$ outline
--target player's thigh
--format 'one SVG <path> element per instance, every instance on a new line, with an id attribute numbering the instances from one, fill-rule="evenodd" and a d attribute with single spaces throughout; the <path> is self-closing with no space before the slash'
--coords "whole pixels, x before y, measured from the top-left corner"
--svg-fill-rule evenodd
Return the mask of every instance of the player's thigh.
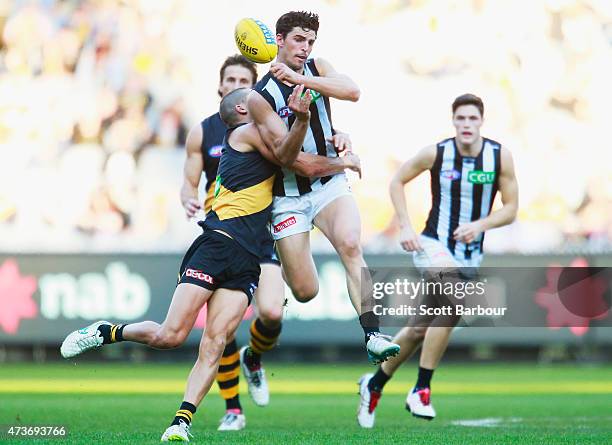
<path id="1" fill-rule="evenodd" d="M 285 285 L 283 279 L 280 265 L 276 263 L 262 263 L 260 276 L 259 285 L 255 293 L 255 298 L 259 314 L 265 318 L 272 319 L 280 319 L 282 316 L 282 309 L 285 299 Z"/>
<path id="2" fill-rule="evenodd" d="M 176 288 L 166 317 L 162 325 L 162 329 L 174 333 L 187 333 L 191 330 L 200 311 L 203 306 L 212 295 L 213 291 L 197 285 L 189 283 L 180 283 Z"/>
<path id="3" fill-rule="evenodd" d="M 318 288 L 318 280 L 315 266 L 311 251 L 310 242 L 310 232 L 306 233 L 300 233 L 286 237 L 276 241 L 276 245 L 285 277 L 290 287 L 294 289 L 299 286 L 310 285 Z"/>
<path id="4" fill-rule="evenodd" d="M 220 337 L 225 341 L 232 337 L 244 315 L 249 303 L 247 296 L 242 290 L 220 288 L 215 291 L 208 301 L 206 332 L 206 336 L 210 338 Z"/>
<path id="5" fill-rule="evenodd" d="M 352 195 L 348 194 L 339 197 L 334 200 L 321 209 L 315 217 L 314 223 L 325 235 L 336 249 L 349 248 L 358 249 L 360 245 L 361 231 L 361 222 L 360 213 L 356 201 Z"/>

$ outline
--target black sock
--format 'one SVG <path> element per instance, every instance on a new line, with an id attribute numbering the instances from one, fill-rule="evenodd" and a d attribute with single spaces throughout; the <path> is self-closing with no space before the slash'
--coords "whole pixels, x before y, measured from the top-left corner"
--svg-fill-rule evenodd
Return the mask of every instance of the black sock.
<path id="1" fill-rule="evenodd" d="M 375 315 L 373 311 L 369 311 L 364 313 L 360 315 L 359 320 L 365 335 L 365 342 L 367 343 L 370 336 L 374 334 L 379 333 L 379 320 L 377 315 Z"/>
<path id="2" fill-rule="evenodd" d="M 245 362 L 247 367 L 251 370 L 255 370 L 261 368 L 261 354 L 255 352 L 250 346 L 246 348 L 245 358 Z"/>
<path id="3" fill-rule="evenodd" d="M 434 370 L 425 368 L 419 366 L 418 377 L 417 382 L 415 386 L 415 390 L 426 388 L 430 388 L 430 385 Z"/>
<path id="4" fill-rule="evenodd" d="M 248 368 L 252 370 L 255 370 L 261 367 L 261 358 L 262 354 L 268 352 L 276 345 L 282 329 L 282 324 L 272 328 L 266 326 L 260 318 L 256 318 L 251 324 L 250 333 L 251 334 L 249 344 L 245 356 L 245 361 Z"/>
<path id="5" fill-rule="evenodd" d="M 193 415 L 196 411 L 197 407 L 188 402 L 183 401 L 172 422 L 171 425 L 178 425 L 181 420 L 189 425 L 191 425 Z"/>
<path id="6" fill-rule="evenodd" d="M 103 338 L 103 344 L 107 344 L 119 342 L 123 341 L 123 329 L 128 325 L 124 324 L 120 325 L 112 324 L 114 325 L 107 324 L 103 324 L 98 327 L 98 330 L 101 334 Z"/>
<path id="7" fill-rule="evenodd" d="M 391 377 L 384 372 L 380 366 L 379 368 L 372 378 L 369 380 L 368 387 L 370 391 L 378 392 L 381 393 L 385 385 L 390 379 Z"/>
<path id="8" fill-rule="evenodd" d="M 238 410 L 238 411 L 242 412 L 242 410 L 240 402 L 239 395 L 236 395 L 236 396 L 225 400 L 226 406 L 226 411 L 233 410 Z"/>

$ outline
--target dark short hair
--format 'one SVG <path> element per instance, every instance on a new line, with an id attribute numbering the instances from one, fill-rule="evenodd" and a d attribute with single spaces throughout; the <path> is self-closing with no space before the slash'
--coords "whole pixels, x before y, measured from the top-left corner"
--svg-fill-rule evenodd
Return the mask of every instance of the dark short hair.
<path id="1" fill-rule="evenodd" d="M 226 58 L 226 59 L 221 67 L 220 72 L 220 82 L 222 84 L 225 73 L 226 68 L 230 66 L 237 65 L 243 66 L 251 72 L 253 81 L 253 86 L 257 81 L 257 74 L 256 63 L 252 62 L 242 55 L 236 54 Z"/>
<path id="2" fill-rule="evenodd" d="M 219 110 L 220 116 L 226 126 L 230 128 L 236 126 L 239 120 L 239 115 L 235 112 L 235 107 L 244 100 L 245 96 L 252 90 L 249 88 L 239 88 L 227 94 L 221 101 Z"/>
<path id="3" fill-rule="evenodd" d="M 316 36 L 319 28 L 319 18 L 317 14 L 305 11 L 291 11 L 281 16 L 276 23 L 276 34 L 281 34 L 283 38 L 296 27 L 297 27 L 314 31 Z"/>
<path id="4" fill-rule="evenodd" d="M 482 118 L 484 115 L 484 106 L 483 102 L 481 98 L 473 94 L 464 94 L 457 97 L 454 101 L 452 105 L 452 109 L 453 115 L 457 109 L 461 106 L 466 105 L 473 105 L 477 107 L 480 112 Z"/>

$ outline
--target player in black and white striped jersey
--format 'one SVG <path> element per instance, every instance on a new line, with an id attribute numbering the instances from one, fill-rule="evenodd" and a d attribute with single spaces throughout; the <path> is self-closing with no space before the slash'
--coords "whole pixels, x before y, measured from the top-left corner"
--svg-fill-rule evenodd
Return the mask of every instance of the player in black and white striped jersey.
<path id="1" fill-rule="evenodd" d="M 413 253 L 414 264 L 423 273 L 429 269 L 458 268 L 464 273 L 479 267 L 483 256 L 484 231 L 512 223 L 516 215 L 518 206 L 518 189 L 511 153 L 506 147 L 490 139 L 481 137 L 480 128 L 483 122 L 484 106 L 480 98 L 469 93 L 456 98 L 452 105 L 453 119 L 456 135 L 437 144 L 426 147 L 401 166 L 391 183 L 390 194 L 401 225 L 400 243 L 403 249 Z M 360 403 L 357 420 L 362 427 L 371 428 L 374 424 L 374 412 L 384 386 L 398 368 L 422 344 L 417 382 L 406 398 L 406 406 L 414 416 L 431 420 L 436 415 L 430 400 L 430 381 L 446 349 L 453 327 L 446 325 L 405 327 L 395 336 L 394 341 L 401 346 L 400 354 L 381 365 L 376 374 L 365 374 L 360 381 Z M 420 236 L 414 231 L 408 216 L 404 187 L 409 182 L 428 169 L 431 175 L 432 206 L 423 232 Z M 501 209 L 491 212 L 495 195 L 500 190 L 503 205 Z"/>
<path id="2" fill-rule="evenodd" d="M 359 211 L 344 173 L 317 178 L 303 177 L 285 168 L 278 174 L 273 189 L 275 195 L 272 214 L 272 232 L 281 261 L 285 278 L 297 300 L 307 302 L 318 294 L 318 279 L 310 248 L 310 232 L 315 224 L 330 241 L 338 253 L 346 271 L 349 296 L 358 314 L 364 332 L 369 359 L 376 364 L 398 353 L 400 348 L 379 332 L 378 321 L 371 309 L 367 291 L 362 301 L 362 268 L 366 267 L 360 243 L 361 223 Z M 312 91 L 313 101 L 310 107 L 311 118 L 302 148 L 304 152 L 328 158 L 337 158 L 338 152 L 348 147 L 348 140 L 333 129 L 329 98 L 357 101 L 360 95 L 359 87 L 347 76 L 336 72 L 330 63 L 321 58 L 309 59 L 319 28 L 318 15 L 306 12 L 290 12 L 280 17 L 276 24 L 276 38 L 279 49 L 277 58 L 270 71 L 256 85 L 247 102 L 248 108 L 266 144 L 271 147 L 278 145 L 285 139 L 295 119 L 287 105 L 287 101 L 296 85 L 303 85 Z"/>

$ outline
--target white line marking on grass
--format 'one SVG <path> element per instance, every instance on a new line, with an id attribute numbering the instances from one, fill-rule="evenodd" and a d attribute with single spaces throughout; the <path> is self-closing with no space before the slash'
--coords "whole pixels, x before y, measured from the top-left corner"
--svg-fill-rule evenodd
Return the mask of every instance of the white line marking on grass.
<path id="1" fill-rule="evenodd" d="M 516 417 L 510 418 L 491 418 L 473 419 L 457 420 L 449 422 L 453 425 L 473 427 L 494 427 L 499 426 L 510 423 L 517 423 L 522 421 L 524 419 Z"/>

